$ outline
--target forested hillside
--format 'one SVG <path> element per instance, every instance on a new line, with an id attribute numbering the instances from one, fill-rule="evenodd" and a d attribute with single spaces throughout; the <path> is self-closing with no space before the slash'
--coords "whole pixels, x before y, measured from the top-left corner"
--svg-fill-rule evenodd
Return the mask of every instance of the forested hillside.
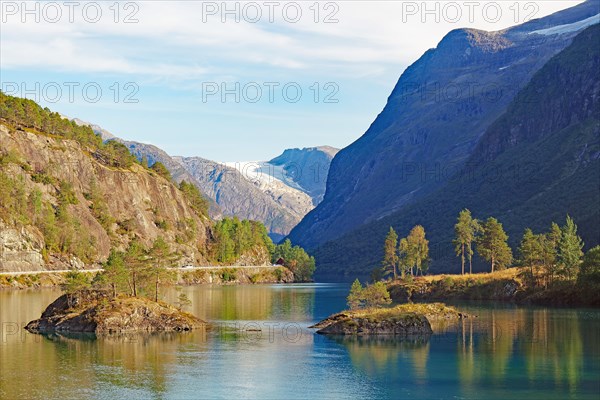
<path id="1" fill-rule="evenodd" d="M 338 239 L 321 246 L 315 253 L 322 274 L 329 276 L 368 274 L 370 268 L 377 266 L 382 258 L 381 243 L 391 225 L 403 236 L 413 226 L 419 224 L 425 226 L 431 247 L 431 271 L 436 272 L 459 271 L 460 265 L 453 248 L 453 226 L 459 210 L 469 208 L 477 219 L 492 215 L 502 222 L 508 232 L 510 245 L 515 248 L 526 226 L 537 232 L 549 229 L 551 221 L 562 221 L 568 213 L 576 222 L 587 249 L 600 243 L 600 213 L 598 209 L 600 202 L 600 77 L 600 25 L 594 25 L 578 35 L 570 46 L 549 61 L 518 94 L 504 113 L 485 131 L 464 167 L 452 176 L 443 188 L 419 202 L 364 226 Z"/>
<path id="2" fill-rule="evenodd" d="M 137 160 L 125 145 L 115 140 L 104 142 L 90 127 L 77 124 L 29 100 L 8 96 L 0 92 L 0 271 L 34 271 L 102 266 L 112 251 L 125 251 L 133 245 L 148 249 L 159 239 L 164 240 L 169 254 L 168 260 L 171 265 L 193 264 L 197 265 L 241 263 L 245 265 L 270 264 L 274 247 L 263 225 L 256 222 L 235 220 L 232 227 L 226 227 L 228 220 L 215 224 L 208 215 L 209 204 L 196 186 L 184 180 L 174 183 L 167 169 L 159 162 L 150 167 Z M 229 243 L 235 244 L 230 250 Z"/>

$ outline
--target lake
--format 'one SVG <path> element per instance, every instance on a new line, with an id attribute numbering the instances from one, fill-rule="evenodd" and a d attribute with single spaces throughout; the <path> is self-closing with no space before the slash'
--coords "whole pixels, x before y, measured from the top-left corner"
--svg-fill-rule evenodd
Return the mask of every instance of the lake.
<path id="1" fill-rule="evenodd" d="M 401 340 L 390 337 L 372 338 L 332 338 L 315 335 L 308 326 L 344 308 L 349 284 L 295 284 L 291 285 L 201 286 L 181 288 L 193 302 L 188 310 L 215 325 L 209 330 L 177 334 L 135 335 L 105 338 L 82 338 L 48 337 L 30 334 L 21 328 L 29 321 L 39 317 L 44 308 L 61 293 L 55 290 L 0 291 L 0 399 L 156 399 L 241 398 L 273 399 L 296 398 L 373 399 L 399 398 L 422 399 L 597 399 L 600 394 L 600 310 L 540 308 L 497 305 L 461 304 L 459 308 L 478 317 L 433 328 L 438 331 L 428 338 Z M 173 303 L 180 292 L 169 287 L 164 299 Z"/>

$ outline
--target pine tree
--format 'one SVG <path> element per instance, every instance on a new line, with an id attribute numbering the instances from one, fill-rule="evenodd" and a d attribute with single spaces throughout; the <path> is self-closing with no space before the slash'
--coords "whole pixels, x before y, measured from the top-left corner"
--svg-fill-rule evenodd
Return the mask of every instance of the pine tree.
<path id="1" fill-rule="evenodd" d="M 355 309 L 360 308 L 362 301 L 362 296 L 363 288 L 361 284 L 357 278 L 353 283 L 351 287 L 349 295 L 347 297 L 347 303 L 350 309 Z"/>
<path id="2" fill-rule="evenodd" d="M 573 220 L 567 215 L 566 223 L 561 230 L 561 238 L 559 242 L 559 249 L 558 254 L 563 272 L 569 280 L 577 275 L 577 271 L 583 255 L 582 249 L 584 244 L 580 237 L 577 234 L 577 227 Z"/>
<path id="3" fill-rule="evenodd" d="M 382 266 L 384 273 L 392 273 L 395 280 L 397 277 L 396 267 L 398 263 L 397 245 L 398 240 L 398 236 L 391 226 L 386 237 L 384 245 L 384 257 L 382 262 Z"/>
<path id="4" fill-rule="evenodd" d="M 409 256 L 409 249 L 408 242 L 406 238 L 402 238 L 399 243 L 399 262 L 398 262 L 401 274 L 402 279 L 404 279 L 405 275 L 411 267 Z"/>
<path id="5" fill-rule="evenodd" d="M 578 276 L 578 284 L 583 285 L 596 284 L 600 284 L 600 246 L 595 246 L 586 253 L 580 266 L 580 270 Z"/>
<path id="6" fill-rule="evenodd" d="M 534 235 L 531 229 L 527 228 L 524 233 L 519 249 L 520 255 L 520 260 L 525 266 L 529 266 L 532 282 L 534 278 L 534 268 L 540 264 L 542 259 L 542 241 L 543 235 Z"/>
<path id="7" fill-rule="evenodd" d="M 73 298 L 73 295 L 85 289 L 89 289 L 91 285 L 87 275 L 83 273 L 76 270 L 70 270 L 65 276 L 65 281 L 61 284 L 61 288 L 67 296 L 67 302 L 69 307 L 72 306 L 71 302 Z"/>
<path id="8" fill-rule="evenodd" d="M 460 212 L 454 228 L 455 230 L 455 239 L 454 241 L 456 254 L 461 256 L 461 272 L 464 276 L 465 270 L 465 256 L 468 256 L 470 267 L 470 273 L 472 273 L 472 257 L 473 253 L 472 246 L 472 242 L 475 240 L 475 236 L 479 228 L 477 220 L 472 218 L 470 210 L 465 209 Z"/>
<path id="9" fill-rule="evenodd" d="M 546 272 L 546 276 L 550 278 L 550 282 L 552 282 L 558 270 L 558 247 L 562 234 L 560 227 L 555 223 L 553 221 L 550 231 L 543 235 L 541 242 L 541 249 L 542 253 L 541 258 L 541 263 Z"/>
<path id="10" fill-rule="evenodd" d="M 467 248 L 467 257 L 469 261 L 469 273 L 472 274 L 472 264 L 474 252 L 473 248 L 473 244 L 476 240 L 477 239 L 477 235 L 481 233 L 482 232 L 482 228 L 478 219 L 472 219 L 471 224 L 472 222 L 473 235 L 472 240 L 468 243 Z"/>
<path id="11" fill-rule="evenodd" d="M 362 296 L 361 296 L 364 300 L 366 307 L 376 307 L 391 303 L 390 295 L 385 284 L 380 281 L 368 286 L 362 290 Z"/>
<path id="12" fill-rule="evenodd" d="M 152 259 L 152 274 L 154 282 L 154 300 L 158 301 L 159 288 L 160 282 L 164 283 L 169 277 L 168 270 L 165 263 L 171 255 L 169 246 L 162 237 L 158 237 L 154 242 L 152 247 L 150 250 L 150 256 Z"/>
<path id="13" fill-rule="evenodd" d="M 482 235 L 478 238 L 477 245 L 477 251 L 486 261 L 491 262 L 491 272 L 493 272 L 497 269 L 503 269 L 512 262 L 512 252 L 507 243 L 508 237 L 504 231 L 501 223 L 499 223 L 495 218 L 491 217 L 486 220 L 482 227 Z"/>
<path id="14" fill-rule="evenodd" d="M 180 311 L 185 308 L 191 305 L 193 303 L 185 293 L 180 293 L 177 298 L 179 300 L 176 302 L 176 306 Z"/>
<path id="15" fill-rule="evenodd" d="M 124 256 L 124 262 L 129 274 L 129 283 L 132 295 L 137 297 L 141 286 L 146 276 L 146 266 L 145 262 L 146 256 L 144 248 L 137 238 L 132 240 Z"/>
<path id="16" fill-rule="evenodd" d="M 104 266 L 104 270 L 102 274 L 104 281 L 110 285 L 112 292 L 113 297 L 116 297 L 119 287 L 123 286 L 127 281 L 127 271 L 124 263 L 123 254 L 114 250 L 112 250 Z"/>

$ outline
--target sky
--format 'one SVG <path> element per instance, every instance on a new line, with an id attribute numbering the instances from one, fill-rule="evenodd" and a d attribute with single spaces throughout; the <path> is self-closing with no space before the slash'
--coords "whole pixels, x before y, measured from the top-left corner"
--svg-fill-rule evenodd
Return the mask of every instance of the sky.
<path id="1" fill-rule="evenodd" d="M 382 109 L 401 73 L 452 29 L 467 27 L 495 31 L 578 4 L 582 1 L 319 1 L 122 1 L 29 2 L 1 0 L 0 5 L 0 89 L 8 94 L 30 98 L 54 111 L 97 124 L 122 138 L 157 145 L 172 155 L 198 156 L 222 162 L 269 160 L 287 148 L 329 145 L 342 148 L 360 137 Z"/>

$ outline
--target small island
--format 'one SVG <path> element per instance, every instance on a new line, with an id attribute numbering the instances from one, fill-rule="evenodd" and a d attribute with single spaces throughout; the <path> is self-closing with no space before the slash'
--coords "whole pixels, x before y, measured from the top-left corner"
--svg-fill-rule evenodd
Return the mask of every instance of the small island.
<path id="1" fill-rule="evenodd" d="M 428 335 L 433 333 L 431 323 L 441 320 L 458 320 L 469 316 L 441 303 L 433 303 L 431 304 L 404 304 L 388 308 L 373 308 L 344 311 L 333 315 L 310 327 L 318 329 L 315 333 L 333 335 L 396 335 L 405 336 Z"/>
<path id="2" fill-rule="evenodd" d="M 329 317 L 310 327 L 317 329 L 316 333 L 334 335 L 397 335 L 404 336 L 429 335 L 433 333 L 432 323 L 444 320 L 458 320 L 469 316 L 453 308 L 440 303 L 420 304 L 402 304 L 391 307 L 386 305 L 391 303 L 389 292 L 383 282 L 377 282 L 363 288 L 357 279 L 353 284 L 347 299 L 350 310 L 340 312 Z"/>
<path id="3" fill-rule="evenodd" d="M 25 329 L 32 333 L 51 333 L 55 332 L 74 333 L 116 334 L 130 332 L 162 332 L 187 331 L 204 327 L 206 323 L 191 314 L 164 302 L 151 300 L 147 298 L 122 295 L 112 297 L 107 291 L 87 290 L 71 294 L 64 294 L 48 306 L 39 319 L 29 322 Z"/>

